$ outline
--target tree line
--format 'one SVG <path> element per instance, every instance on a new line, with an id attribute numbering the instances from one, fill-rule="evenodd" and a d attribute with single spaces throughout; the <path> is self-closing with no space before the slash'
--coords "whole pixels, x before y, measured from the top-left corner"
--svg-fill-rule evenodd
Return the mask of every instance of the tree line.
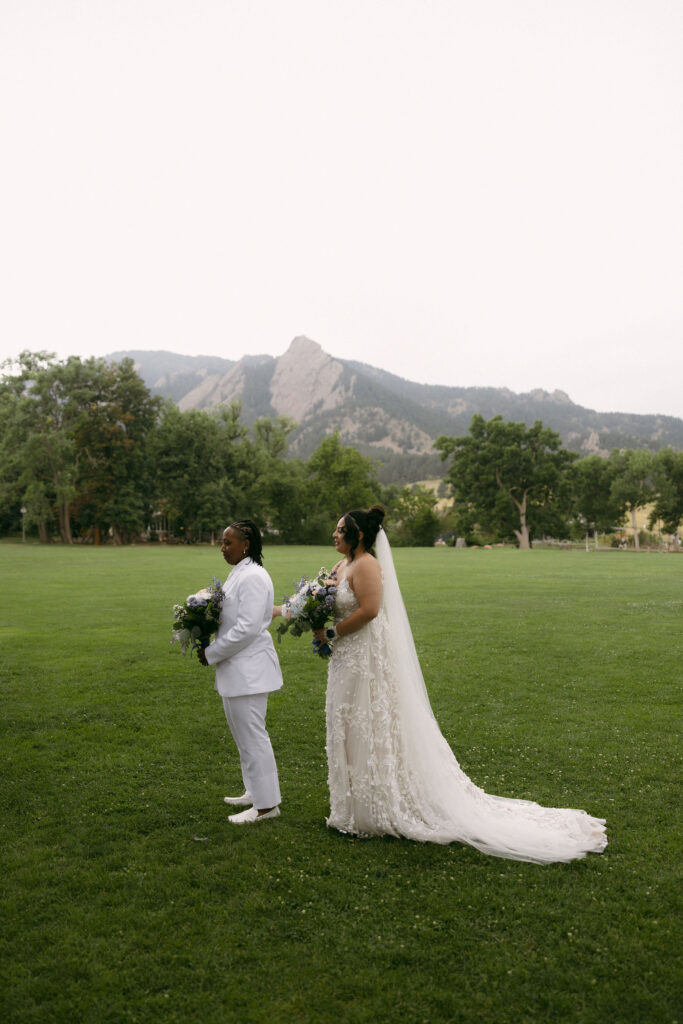
<path id="1" fill-rule="evenodd" d="M 592 534 L 597 544 L 598 534 L 618 532 L 627 516 L 632 524 L 635 548 L 639 548 L 638 510 L 651 506 L 648 525 L 653 530 L 658 523 L 665 533 L 676 534 L 683 517 L 683 452 L 665 447 L 654 454 L 645 449 L 614 450 L 607 459 L 597 454 L 582 458 L 562 446 L 559 435 L 537 421 L 528 429 L 524 423 L 505 422 L 499 415 L 488 421 L 475 414 L 468 434 L 460 437 L 440 436 L 434 444 L 444 460 L 452 460 L 447 475 L 454 501 L 450 515 L 453 529 L 469 541 L 480 535 L 495 541 L 513 540 L 522 548 L 529 548 L 533 540 L 548 537 L 563 539 Z"/>
<path id="2" fill-rule="evenodd" d="M 380 502 L 387 508 L 391 539 L 397 544 L 432 544 L 439 534 L 468 541 L 513 541 L 526 548 L 539 536 L 568 537 L 580 530 L 606 533 L 618 527 L 626 514 L 654 501 L 653 516 L 674 533 L 683 517 L 683 454 L 667 448 L 653 456 L 647 451 L 615 452 L 608 460 L 595 456 L 582 459 L 562 448 L 559 436 L 538 422 L 533 427 L 474 416 L 468 436 L 439 438 L 434 447 L 449 464 L 445 479 L 453 498 L 452 508 L 439 514 L 436 495 L 426 487 L 381 486 L 377 478 L 378 463 L 341 443 L 337 433 L 324 438 L 307 460 L 287 458 L 288 438 L 296 424 L 285 417 L 263 417 L 248 428 L 242 422 L 239 402 L 210 411 L 180 411 L 174 403 L 152 395 L 128 359 L 118 363 L 72 357 L 60 363 L 47 353 L 24 352 L 0 377 L 0 533 L 32 532 L 42 541 L 127 543 L 138 539 L 194 542 L 217 537 L 227 523 L 250 515 L 260 524 L 271 542 L 326 543 L 339 512 Z"/>
<path id="3" fill-rule="evenodd" d="M 259 522 L 271 540 L 292 543 L 327 543 L 337 516 L 343 510 L 383 501 L 402 522 L 396 538 L 408 527 L 412 509 L 404 508 L 410 489 L 379 485 L 376 464 L 332 435 L 325 438 L 307 460 L 287 458 L 288 437 L 296 424 L 284 417 L 260 418 L 248 429 L 241 421 L 239 402 L 211 411 L 180 411 L 173 402 L 152 396 L 129 359 L 118 363 L 72 357 L 61 363 L 48 354 L 24 352 L 0 377 L 0 532 L 7 534 L 23 528 L 46 544 L 57 538 L 68 544 L 77 541 L 125 543 L 141 538 L 193 542 L 217 536 L 229 522 L 249 516 Z M 408 540 L 420 539 L 418 514 Z"/>

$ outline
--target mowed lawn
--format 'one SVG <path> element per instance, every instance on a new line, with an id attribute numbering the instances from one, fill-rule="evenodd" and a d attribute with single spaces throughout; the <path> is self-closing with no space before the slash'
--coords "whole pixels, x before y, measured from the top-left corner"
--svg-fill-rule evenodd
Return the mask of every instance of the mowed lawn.
<path id="1" fill-rule="evenodd" d="M 680 856 L 680 687 L 682 671 L 683 556 L 651 553 L 432 549 L 395 551 L 396 563 L 435 713 L 465 770 L 491 793 L 586 809 L 608 819 L 609 851 L 568 865 L 537 866 L 490 858 L 462 845 L 432 846 L 388 838 L 359 840 L 328 831 L 324 737 L 325 666 L 304 639 L 284 638 L 280 651 L 286 687 L 269 700 L 269 726 L 280 770 L 284 812 L 279 820 L 253 828 L 230 827 L 222 795 L 241 791 L 238 762 L 213 685 L 213 673 L 169 647 L 171 605 L 225 571 L 217 547 L 94 548 L 4 544 L 0 546 L 0 678 L 2 705 L 0 1020 L 8 1022 L 313 1022 L 648 1022 L 681 1021 L 676 907 Z M 281 598 L 297 575 L 332 563 L 332 548 L 267 548 L 265 562 Z"/>

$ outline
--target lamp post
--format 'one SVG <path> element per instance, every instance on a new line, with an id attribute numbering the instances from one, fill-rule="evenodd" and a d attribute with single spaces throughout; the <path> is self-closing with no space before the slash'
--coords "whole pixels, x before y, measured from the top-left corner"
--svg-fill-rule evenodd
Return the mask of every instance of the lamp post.
<path id="1" fill-rule="evenodd" d="M 22 517 L 22 543 L 25 543 L 25 516 L 28 510 L 23 504 L 20 510 Z"/>

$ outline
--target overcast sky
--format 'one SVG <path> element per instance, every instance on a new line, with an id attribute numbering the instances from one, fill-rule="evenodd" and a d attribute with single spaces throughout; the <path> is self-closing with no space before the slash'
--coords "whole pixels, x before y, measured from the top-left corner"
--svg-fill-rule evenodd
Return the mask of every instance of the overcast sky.
<path id="1" fill-rule="evenodd" d="M 335 356 L 360 360 L 419 382 L 565 390 L 576 402 L 599 410 L 683 414 L 683 2 L 674 0 L 0 0 L 0 346 L 5 357 L 25 348 L 86 356 L 126 349 L 156 349 L 239 358 L 248 353 L 282 354 L 296 335 L 305 334 Z"/>

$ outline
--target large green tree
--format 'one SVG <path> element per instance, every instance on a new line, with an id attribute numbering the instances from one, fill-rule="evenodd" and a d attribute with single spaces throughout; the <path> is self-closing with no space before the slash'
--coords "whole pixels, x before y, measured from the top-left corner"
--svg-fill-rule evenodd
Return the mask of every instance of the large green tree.
<path id="1" fill-rule="evenodd" d="M 275 458 L 269 461 L 266 466 L 260 489 L 264 495 L 267 525 L 272 535 L 284 543 L 304 544 L 327 539 L 325 527 L 316 505 L 311 503 L 311 487 L 306 463 L 296 459 Z"/>
<path id="2" fill-rule="evenodd" d="M 528 429 L 524 423 L 506 422 L 499 415 L 488 421 L 478 414 L 473 417 L 468 435 L 458 437 L 442 436 L 434 443 L 444 460 L 452 456 L 453 461 L 447 476 L 453 493 L 456 511 L 470 528 L 474 523 L 500 540 L 515 538 L 520 548 L 529 549 L 534 537 L 545 534 L 566 536 L 570 493 L 567 470 L 576 456 L 562 448 L 559 435 L 538 421 Z"/>
<path id="3" fill-rule="evenodd" d="M 23 352 L 15 363 L 4 365 L 8 371 L 0 383 L 0 463 L 4 490 L 22 502 L 26 510 L 26 523 L 36 525 L 42 541 L 49 539 L 53 521 L 57 522 L 63 543 L 73 542 L 73 520 L 82 514 L 84 527 L 124 529 L 141 525 L 141 495 L 145 490 L 142 478 L 144 436 L 153 424 L 157 404 L 134 371 L 131 361 L 107 365 L 103 360 L 72 357 L 61 363 L 48 354 Z"/>
<path id="4" fill-rule="evenodd" d="M 48 538 L 53 513 L 57 513 L 61 538 L 66 544 L 72 541 L 70 505 L 74 496 L 78 454 L 72 430 L 77 402 L 70 399 L 69 392 L 81 367 L 80 360 L 66 366 L 56 364 L 51 354 L 22 352 L 14 364 L 3 364 L 8 373 L 4 375 L 0 387 L 0 425 L 1 429 L 0 456 L 5 492 L 10 492 L 27 507 L 26 524 L 38 526 L 41 537 Z M 80 381 L 79 398 L 84 390 Z"/>
<path id="5" fill-rule="evenodd" d="M 101 365 L 95 399 L 75 430 L 75 437 L 81 455 L 77 480 L 77 497 L 74 503 L 74 514 L 81 529 L 92 531 L 97 544 L 104 533 L 111 531 L 115 543 L 123 543 L 143 530 L 150 518 L 150 494 L 151 474 L 148 455 L 147 442 L 159 416 L 160 400 L 153 397 L 135 370 L 131 359 L 117 363 Z"/>
<path id="6" fill-rule="evenodd" d="M 182 538 L 198 540 L 202 532 L 214 533 L 223 529 L 227 523 L 246 515 L 257 515 L 250 506 L 249 493 L 257 474 L 254 447 L 249 441 L 247 429 L 240 422 L 240 404 L 234 403 L 211 413 L 200 410 L 181 412 L 170 400 L 164 407 L 160 422 L 149 445 L 154 472 L 155 511 L 164 517 L 171 531 Z"/>
<path id="7" fill-rule="evenodd" d="M 252 430 L 255 453 L 253 497 L 253 507 L 258 509 L 270 537 L 286 543 L 307 543 L 311 536 L 311 514 L 310 485 L 306 463 L 297 459 L 286 459 L 289 435 L 297 424 L 288 417 L 264 417 L 255 421 Z"/>
<path id="8" fill-rule="evenodd" d="M 108 364 L 104 360 L 72 357 L 61 363 L 48 354 L 23 352 L 15 363 L 4 365 L 8 371 L 0 383 L 0 464 L 4 495 L 11 495 L 26 508 L 26 525 L 36 525 L 41 541 L 49 540 L 53 523 L 57 522 L 63 543 L 72 543 L 74 520 L 80 533 L 114 530 L 115 537 L 142 528 L 146 486 L 144 445 L 147 433 L 154 424 L 158 400 L 152 398 L 130 361 Z"/>
<path id="9" fill-rule="evenodd" d="M 612 485 L 614 481 L 615 467 L 613 461 L 598 455 L 592 455 L 577 461 L 574 465 L 571 477 L 574 506 L 574 514 L 584 531 L 588 548 L 588 535 L 593 533 L 596 550 L 598 546 L 598 536 L 600 532 L 610 532 L 622 522 L 626 507 L 624 501 L 612 492 Z"/>
<path id="10" fill-rule="evenodd" d="M 339 515 L 352 509 L 369 507 L 380 499 L 381 488 L 377 480 L 375 463 L 351 446 L 343 446 L 336 432 L 324 439 L 308 460 L 309 490 L 310 497 L 309 512 L 309 523 L 312 535 L 310 539 L 319 542 L 327 539 Z"/>
<path id="11" fill-rule="evenodd" d="M 683 451 L 677 451 L 671 448 L 659 449 L 653 460 L 653 482 L 656 493 L 655 503 L 649 518 L 649 525 L 652 530 L 657 521 L 661 521 L 665 532 L 675 534 L 683 521 Z"/>
<path id="12" fill-rule="evenodd" d="M 653 482 L 653 456 L 650 451 L 642 449 L 614 450 L 610 456 L 614 477 L 611 487 L 611 497 L 622 506 L 630 513 L 636 551 L 640 548 L 637 520 L 637 510 L 647 506 L 655 497 Z"/>
<path id="13" fill-rule="evenodd" d="M 432 546 L 439 533 L 442 523 L 436 511 L 438 500 L 434 492 L 422 485 L 418 484 L 402 489 L 394 510 L 396 523 L 391 532 L 391 538 L 395 543 L 405 546 Z"/>

